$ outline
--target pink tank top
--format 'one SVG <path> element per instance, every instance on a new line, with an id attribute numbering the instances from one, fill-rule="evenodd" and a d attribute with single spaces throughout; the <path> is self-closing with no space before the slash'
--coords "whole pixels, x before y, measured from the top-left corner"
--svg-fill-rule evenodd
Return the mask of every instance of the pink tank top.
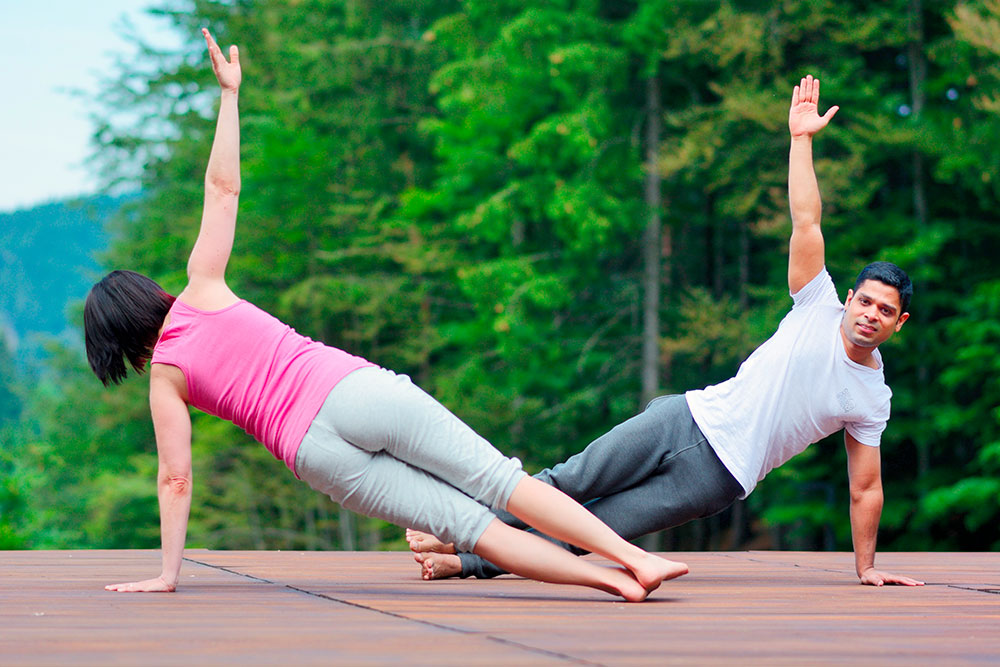
<path id="1" fill-rule="evenodd" d="M 173 365 L 181 369 L 186 379 L 190 404 L 207 413 L 232 421 L 260 442 L 294 472 L 295 457 L 302 439 L 332 388 L 347 375 L 357 369 L 374 365 L 364 359 L 311 340 L 250 303 L 243 300 L 219 311 L 204 311 L 176 300 L 170 310 L 170 320 L 154 349 L 151 362 Z"/>

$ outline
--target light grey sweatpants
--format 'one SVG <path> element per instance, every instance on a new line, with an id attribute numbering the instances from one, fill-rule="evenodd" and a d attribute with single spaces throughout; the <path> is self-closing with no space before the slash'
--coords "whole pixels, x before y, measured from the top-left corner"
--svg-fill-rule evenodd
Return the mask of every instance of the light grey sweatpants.
<path id="1" fill-rule="evenodd" d="M 367 367 L 350 373 L 333 388 L 304 437 L 295 459 L 295 472 L 312 487 L 353 511 L 438 535 L 470 552 L 494 516 L 486 507 L 503 510 L 516 486 L 525 475 L 518 460 L 507 458 L 434 399 L 413 384 L 408 377 L 381 368 Z"/>
<path id="2" fill-rule="evenodd" d="M 744 494 L 743 488 L 721 462 L 693 419 L 683 394 L 655 398 L 643 412 L 617 426 L 565 462 L 536 474 L 536 478 L 559 489 L 584 506 L 626 540 L 720 512 Z M 462 565 L 462 577 L 491 578 L 506 571 L 474 554 L 459 553 Z M 508 513 L 498 512 L 498 517 L 504 522 L 519 528 L 527 527 Z M 564 548 L 578 554 L 585 553 L 575 546 L 552 540 Z"/>

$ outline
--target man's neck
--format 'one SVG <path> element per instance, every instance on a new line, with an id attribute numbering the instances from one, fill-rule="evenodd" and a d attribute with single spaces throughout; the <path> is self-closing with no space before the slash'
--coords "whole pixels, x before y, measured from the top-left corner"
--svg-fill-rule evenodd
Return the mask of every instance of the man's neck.
<path id="1" fill-rule="evenodd" d="M 858 364 L 874 369 L 878 370 L 878 364 L 873 353 L 876 348 L 872 347 L 866 347 L 854 344 L 847 337 L 842 326 L 839 329 L 841 340 L 848 358 Z"/>

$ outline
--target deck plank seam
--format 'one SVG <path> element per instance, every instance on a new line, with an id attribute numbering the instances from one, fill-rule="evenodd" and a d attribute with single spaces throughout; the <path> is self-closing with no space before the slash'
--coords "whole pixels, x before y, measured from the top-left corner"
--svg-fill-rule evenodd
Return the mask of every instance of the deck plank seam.
<path id="1" fill-rule="evenodd" d="M 750 562 L 768 564 L 776 564 L 818 572 L 825 572 L 839 574 L 845 574 L 844 570 L 806 565 L 789 561 L 773 561 L 753 558 L 748 552 L 744 552 L 747 554 L 739 559 L 746 560 Z M 957 584 L 953 584 L 946 582 L 925 582 L 924 586 L 941 586 L 960 590 L 1000 595 L 1000 588 L 981 588 L 972 586 Z M 720 552 L 719 555 L 729 558 L 737 559 L 737 555 L 729 553 Z"/>
<path id="2" fill-rule="evenodd" d="M 844 575 L 849 573 L 842 569 L 805 565 L 791 561 L 778 561 L 766 560 L 752 557 L 748 552 L 739 559 L 751 562 L 772 565 L 777 565 L 788 566 L 801 569 L 819 572 L 824 572 Z M 718 554 L 728 558 L 737 559 L 737 554 L 723 553 Z"/>
<path id="3" fill-rule="evenodd" d="M 1000 595 L 1000 588 L 980 588 L 972 586 L 968 586 L 955 584 L 946 584 L 948 587 L 962 590 L 979 592 L 989 594 Z"/>
<path id="4" fill-rule="evenodd" d="M 405 621 L 435 628 L 443 631 L 467 635 L 480 635 L 488 640 L 530 653 L 541 655 L 570 663 L 603 667 L 603 663 L 598 663 L 574 656 L 508 639 L 499 636 L 411 617 L 401 614 L 338 598 L 330 595 L 240 572 L 224 566 L 211 564 L 188 557 L 183 557 L 184 561 L 222 571 L 258 582 L 281 587 L 302 594 Z"/>

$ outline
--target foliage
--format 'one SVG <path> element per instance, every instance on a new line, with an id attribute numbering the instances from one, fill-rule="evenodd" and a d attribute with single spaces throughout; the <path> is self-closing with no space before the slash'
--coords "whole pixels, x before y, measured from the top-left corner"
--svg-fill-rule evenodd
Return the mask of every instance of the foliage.
<path id="1" fill-rule="evenodd" d="M 993 0 L 959 5 L 929 0 L 871 3 L 648 0 L 633 3 L 488 1 L 196 0 L 186 8 L 159 12 L 189 39 L 180 53 L 148 53 L 109 82 L 95 138 L 108 180 L 137 178 L 144 194 L 117 216 L 105 265 L 140 269 L 177 291 L 196 230 L 216 93 L 196 29 L 207 22 L 224 43 L 239 43 L 246 73 L 241 93 L 243 186 L 239 228 L 229 274 L 235 290 L 309 335 L 410 375 L 496 445 L 534 469 L 557 462 L 639 409 L 642 314 L 642 240 L 646 217 L 648 91 L 656 89 L 663 128 L 655 149 L 664 227 L 660 386 L 677 393 L 728 378 L 787 312 L 787 104 L 792 84 L 808 71 L 823 80 L 823 101 L 843 108 L 816 142 L 816 166 L 823 193 L 827 264 L 843 294 L 865 262 L 890 258 L 911 272 L 917 287 L 910 322 L 883 349 L 893 396 L 893 418 L 883 439 L 883 548 L 995 549 L 1000 543 L 1000 392 L 996 378 L 1000 288 L 993 258 L 1000 244 L 996 212 L 999 72 L 995 64 L 1000 8 Z M 11 482 L 0 491 L 0 541 L 35 546 L 156 546 L 155 452 L 142 378 L 114 392 L 102 392 L 72 349 L 58 349 L 34 389 L 20 381 L 25 413 L 6 436 L 0 466 Z M 238 548 L 349 548 L 391 544 L 400 532 L 339 510 L 292 478 L 244 433 L 213 418 L 195 415 L 192 545 Z M 850 549 L 844 448 L 839 435 L 811 448 L 765 480 L 749 500 L 724 517 L 673 532 L 671 545 Z"/>
<path id="2" fill-rule="evenodd" d="M 11 352 L 22 365 L 43 355 L 41 342 L 45 335 L 73 336 L 66 305 L 85 296 L 92 277 L 87 271 L 95 266 L 92 256 L 108 242 L 99 222 L 119 207 L 124 199 L 120 197 L 96 196 L 72 201 L 47 203 L 30 209 L 0 214 L 0 340 L 5 339 Z M 0 399 L 0 413 L 4 403 Z"/>

